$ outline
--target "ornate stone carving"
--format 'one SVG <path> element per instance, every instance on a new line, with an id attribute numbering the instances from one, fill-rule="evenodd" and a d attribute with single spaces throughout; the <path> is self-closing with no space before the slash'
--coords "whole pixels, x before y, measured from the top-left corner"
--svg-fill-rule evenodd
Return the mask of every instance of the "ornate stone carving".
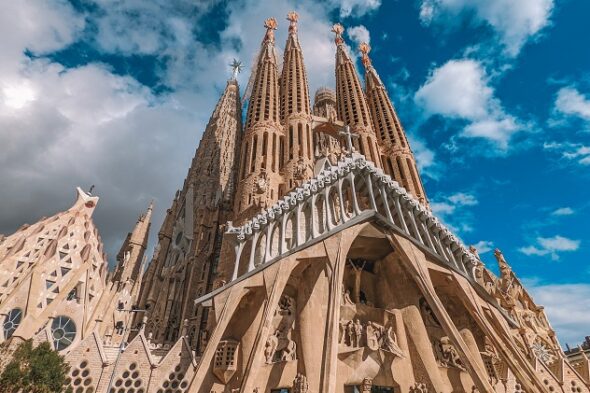
<path id="1" fill-rule="evenodd" d="M 411 387 L 409 392 L 412 393 L 428 393 L 429 391 L 427 385 L 424 383 L 418 382 L 412 387 Z"/>
<path id="2" fill-rule="evenodd" d="M 420 310 L 422 317 L 424 322 L 427 327 L 435 327 L 439 328 L 441 327 L 440 323 L 437 318 L 432 309 L 429 305 L 425 298 L 420 298 L 419 302 Z"/>
<path id="3" fill-rule="evenodd" d="M 539 340 L 536 340 L 531 347 L 531 349 L 536 358 L 548 365 L 550 365 L 558 358 L 546 344 Z"/>
<path id="4" fill-rule="evenodd" d="M 273 321 L 273 326 L 278 326 L 273 333 L 266 340 L 264 353 L 267 364 L 271 364 L 284 361 L 291 361 L 297 359 L 296 350 L 296 343 L 291 338 L 291 333 L 293 329 L 296 308 L 295 299 L 287 295 L 283 295 L 279 300 Z"/>
<path id="5" fill-rule="evenodd" d="M 308 382 L 306 376 L 302 374 L 298 373 L 295 378 L 293 382 L 293 393 L 308 393 L 309 389 Z"/>
<path id="6" fill-rule="evenodd" d="M 449 337 L 443 337 L 439 340 L 434 339 L 433 345 L 435 357 L 439 365 L 443 367 L 452 367 L 464 370 L 464 366 L 457 351 L 454 346 L 450 341 Z"/>
<path id="7" fill-rule="evenodd" d="M 255 183 L 255 192 L 258 194 L 265 194 L 268 190 L 269 185 L 268 178 L 266 171 L 263 169 L 259 175 Z"/>
<path id="8" fill-rule="evenodd" d="M 339 326 L 339 343 L 344 346 L 350 348 L 356 348 L 367 347 L 373 351 L 382 350 L 389 352 L 399 357 L 404 357 L 403 351 L 397 344 L 397 338 L 392 325 L 385 327 L 375 322 L 371 321 L 365 323 L 357 319 L 354 320 L 341 320 Z"/>
<path id="9" fill-rule="evenodd" d="M 361 384 L 361 393 L 371 393 L 371 389 L 373 384 L 373 379 L 371 378 L 364 378 Z"/>

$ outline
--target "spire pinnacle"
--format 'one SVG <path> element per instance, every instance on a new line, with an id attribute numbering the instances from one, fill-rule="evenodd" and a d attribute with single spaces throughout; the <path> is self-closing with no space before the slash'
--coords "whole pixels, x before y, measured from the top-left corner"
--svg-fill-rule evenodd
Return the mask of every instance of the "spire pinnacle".
<path id="1" fill-rule="evenodd" d="M 274 34 L 274 30 L 276 30 L 278 25 L 276 19 L 271 17 L 272 18 L 267 18 L 264 23 L 264 27 L 267 29 L 263 42 L 269 42 L 274 43 L 275 39 Z"/>
<path id="2" fill-rule="evenodd" d="M 289 34 L 297 34 L 297 24 L 299 17 L 298 13 L 294 11 L 292 11 L 287 14 L 287 18 L 286 19 L 290 21 L 289 28 Z"/>
<path id="3" fill-rule="evenodd" d="M 231 67 L 232 71 L 232 79 L 235 80 L 237 79 L 237 75 L 242 71 L 243 67 L 241 61 L 238 60 L 234 58 L 232 62 L 228 65 Z"/>
<path id="4" fill-rule="evenodd" d="M 361 53 L 362 62 L 365 68 L 366 69 L 370 67 L 371 67 L 371 61 L 368 55 L 368 54 L 371 50 L 371 48 L 369 44 L 365 42 L 362 42 L 359 46 L 359 50 Z"/>
<path id="5" fill-rule="evenodd" d="M 335 42 L 337 46 L 344 44 L 344 39 L 343 41 L 342 35 L 345 29 L 344 28 L 340 23 L 335 23 L 337 24 L 334 24 L 331 30 L 335 35 Z"/>

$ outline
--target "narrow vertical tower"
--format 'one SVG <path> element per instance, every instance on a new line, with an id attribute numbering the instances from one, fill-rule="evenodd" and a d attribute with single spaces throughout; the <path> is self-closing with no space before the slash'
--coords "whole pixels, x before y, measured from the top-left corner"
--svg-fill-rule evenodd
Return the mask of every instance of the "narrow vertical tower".
<path id="1" fill-rule="evenodd" d="M 313 154 L 311 124 L 311 114 L 308 81 L 301 48 L 298 39 L 297 30 L 298 14 L 293 11 L 288 14 L 287 18 L 290 22 L 288 36 L 285 48 L 282 74 L 281 79 L 281 94 L 280 98 L 281 120 L 285 127 L 286 143 L 284 154 L 281 158 L 286 163 L 284 173 L 285 190 L 280 190 L 279 195 L 298 185 L 303 181 L 309 179 L 313 173 Z"/>
<path id="2" fill-rule="evenodd" d="M 362 60 L 365 70 L 365 80 L 366 94 L 373 124 L 373 127 L 377 134 L 383 168 L 386 172 L 401 184 L 423 204 L 428 205 L 427 199 L 414 157 L 403 128 L 385 87 L 372 64 L 368 55 L 371 47 L 366 43 L 362 43 L 359 47 L 362 56 Z"/>
<path id="3" fill-rule="evenodd" d="M 147 244 L 151 223 L 151 219 L 153 208 L 153 201 L 149 206 L 146 212 L 139 217 L 133 231 L 128 234 L 117 256 L 117 265 L 113 275 L 113 281 L 125 282 L 128 281 L 136 282 L 140 280 L 142 273 L 141 269 Z"/>
<path id="4" fill-rule="evenodd" d="M 235 203 L 236 221 L 241 220 L 249 214 L 268 205 L 277 199 L 279 186 L 283 181 L 279 173 L 282 168 L 283 162 L 280 158 L 285 147 L 284 134 L 280 121 L 279 94 L 279 79 L 274 32 L 278 25 L 274 18 L 269 18 L 265 22 L 266 33 L 264 37 L 252 77 L 253 82 L 241 152 L 238 189 Z"/>
<path id="5" fill-rule="evenodd" d="M 192 345 L 196 347 L 198 327 L 207 320 L 207 313 L 193 305 L 192 300 L 211 289 L 218 262 L 225 222 L 231 219 L 237 174 L 237 154 L 242 136 L 241 104 L 239 88 L 236 75 L 240 68 L 239 62 L 233 61 L 234 76 L 228 81 L 203 134 L 182 189 L 178 192 L 167 214 L 159 234 L 159 242 L 155 249 L 153 258 L 142 285 L 139 306 L 146 309 L 149 322 L 146 327 L 146 334 L 151 335 L 154 343 L 169 344 L 176 341 L 185 320 L 187 319 Z M 141 321 L 141 314 L 135 322 Z"/>
<path id="6" fill-rule="evenodd" d="M 133 332 L 134 307 L 137 303 L 145 260 L 144 254 L 147 246 L 153 208 L 153 203 L 150 204 L 146 212 L 139 217 L 133 231 L 128 234 L 117 256 L 117 263 L 111 279 L 101 297 L 98 305 L 86 327 L 86 334 L 90 334 L 95 328 L 104 339 L 105 346 L 111 346 L 118 347 L 122 341 L 126 341 L 129 336 Z"/>
<path id="7" fill-rule="evenodd" d="M 356 69 L 352 60 L 348 54 L 342 36 L 344 30 L 343 26 L 339 24 L 335 24 L 332 29 L 336 36 L 335 43 L 337 48 L 336 55 L 336 97 L 338 118 L 351 128 L 352 132 L 358 135 L 354 143 L 357 150 L 378 166 L 382 167 L 376 139 L 372 126 L 368 107 Z"/>

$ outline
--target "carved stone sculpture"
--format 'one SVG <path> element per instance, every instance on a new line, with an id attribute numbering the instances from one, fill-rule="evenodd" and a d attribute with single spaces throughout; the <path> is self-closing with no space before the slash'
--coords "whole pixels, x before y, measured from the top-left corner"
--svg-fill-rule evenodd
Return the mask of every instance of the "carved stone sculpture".
<path id="1" fill-rule="evenodd" d="M 295 378 L 293 382 L 293 393 L 308 393 L 309 389 L 308 382 L 306 376 L 302 374 L 298 373 Z"/>
<path id="2" fill-rule="evenodd" d="M 412 393 L 428 393 L 428 388 L 426 384 L 424 383 L 418 382 L 412 387 L 411 387 L 409 392 Z"/>
<path id="3" fill-rule="evenodd" d="M 438 363 L 443 367 L 451 367 L 458 368 L 464 371 L 464 367 L 459 355 L 453 344 L 449 341 L 451 340 L 447 337 L 443 337 L 439 340 L 435 340 L 433 344 L 435 356 Z"/>

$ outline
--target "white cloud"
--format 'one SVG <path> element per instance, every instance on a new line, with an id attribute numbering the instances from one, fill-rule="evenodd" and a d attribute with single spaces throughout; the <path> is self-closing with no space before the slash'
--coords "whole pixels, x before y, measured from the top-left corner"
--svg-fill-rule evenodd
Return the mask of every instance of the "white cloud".
<path id="1" fill-rule="evenodd" d="M 574 240 L 558 235 L 549 238 L 539 237 L 536 238 L 536 245 L 532 245 L 520 248 L 519 251 L 526 255 L 532 255 L 541 256 L 550 255 L 552 260 L 559 260 L 559 253 L 566 252 L 570 252 L 578 250 L 580 245 L 580 240 Z"/>
<path id="2" fill-rule="evenodd" d="M 357 46 L 362 43 L 370 43 L 370 34 L 366 27 L 362 25 L 358 25 L 360 26 L 356 26 L 346 29 L 347 33 L 350 38 Z"/>
<path id="3" fill-rule="evenodd" d="M 456 119 L 462 119 L 468 122 L 460 135 L 466 137 L 483 138 L 492 142 L 501 149 L 507 149 L 511 136 L 523 128 L 517 119 L 505 112 L 500 102 L 495 96 L 488 77 L 480 62 L 468 59 L 452 60 L 433 70 L 424 84 L 419 88 L 414 97 L 416 103 L 422 107 L 427 115 L 440 115 Z"/>
<path id="4" fill-rule="evenodd" d="M 476 249 L 479 255 L 489 252 L 493 249 L 493 242 L 491 241 L 481 240 L 479 241 L 473 245 Z"/>
<path id="5" fill-rule="evenodd" d="M 448 226 L 452 230 L 456 232 L 470 232 L 473 230 L 472 225 L 472 216 L 466 208 L 474 206 L 478 204 L 478 199 L 472 194 L 459 192 L 449 195 L 438 195 L 431 201 L 430 205 L 432 212 Z"/>
<path id="6" fill-rule="evenodd" d="M 529 285 L 527 287 L 537 304 L 544 306 L 550 323 L 557 333 L 559 339 L 562 344 L 568 343 L 575 345 L 583 341 L 584 336 L 588 335 L 587 329 L 590 324 L 590 302 L 587 301 L 590 297 L 590 285 L 585 283 L 559 284 L 541 284 L 536 283 Z"/>
<path id="7" fill-rule="evenodd" d="M 545 150 L 558 152 L 564 160 L 572 161 L 580 165 L 585 166 L 590 165 L 590 146 L 583 145 L 578 143 L 560 142 L 551 142 L 547 143 L 544 143 L 543 147 Z"/>
<path id="8" fill-rule="evenodd" d="M 559 112 L 565 115 L 577 117 L 585 120 L 590 121 L 590 99 L 581 93 L 574 86 L 567 86 L 569 87 L 564 87 L 559 90 L 556 96 L 555 105 L 555 109 Z"/>
<path id="9" fill-rule="evenodd" d="M 421 22 L 427 25 L 439 19 L 441 23 L 456 24 L 458 20 L 457 15 L 464 14 L 472 15 L 476 21 L 490 25 L 499 35 L 508 55 L 516 56 L 524 44 L 530 39 L 536 36 L 543 28 L 547 26 L 554 6 L 554 0 L 422 0 L 420 11 Z"/>
<path id="10" fill-rule="evenodd" d="M 329 3 L 334 6 L 339 8 L 340 12 L 340 17 L 343 18 L 351 16 L 360 17 L 364 15 L 372 12 L 378 9 L 381 5 L 381 0 L 329 0 Z"/>
<path id="11" fill-rule="evenodd" d="M 551 213 L 551 215 L 556 216 L 567 216 L 572 215 L 575 213 L 573 209 L 569 207 L 563 207 L 555 210 Z"/>

